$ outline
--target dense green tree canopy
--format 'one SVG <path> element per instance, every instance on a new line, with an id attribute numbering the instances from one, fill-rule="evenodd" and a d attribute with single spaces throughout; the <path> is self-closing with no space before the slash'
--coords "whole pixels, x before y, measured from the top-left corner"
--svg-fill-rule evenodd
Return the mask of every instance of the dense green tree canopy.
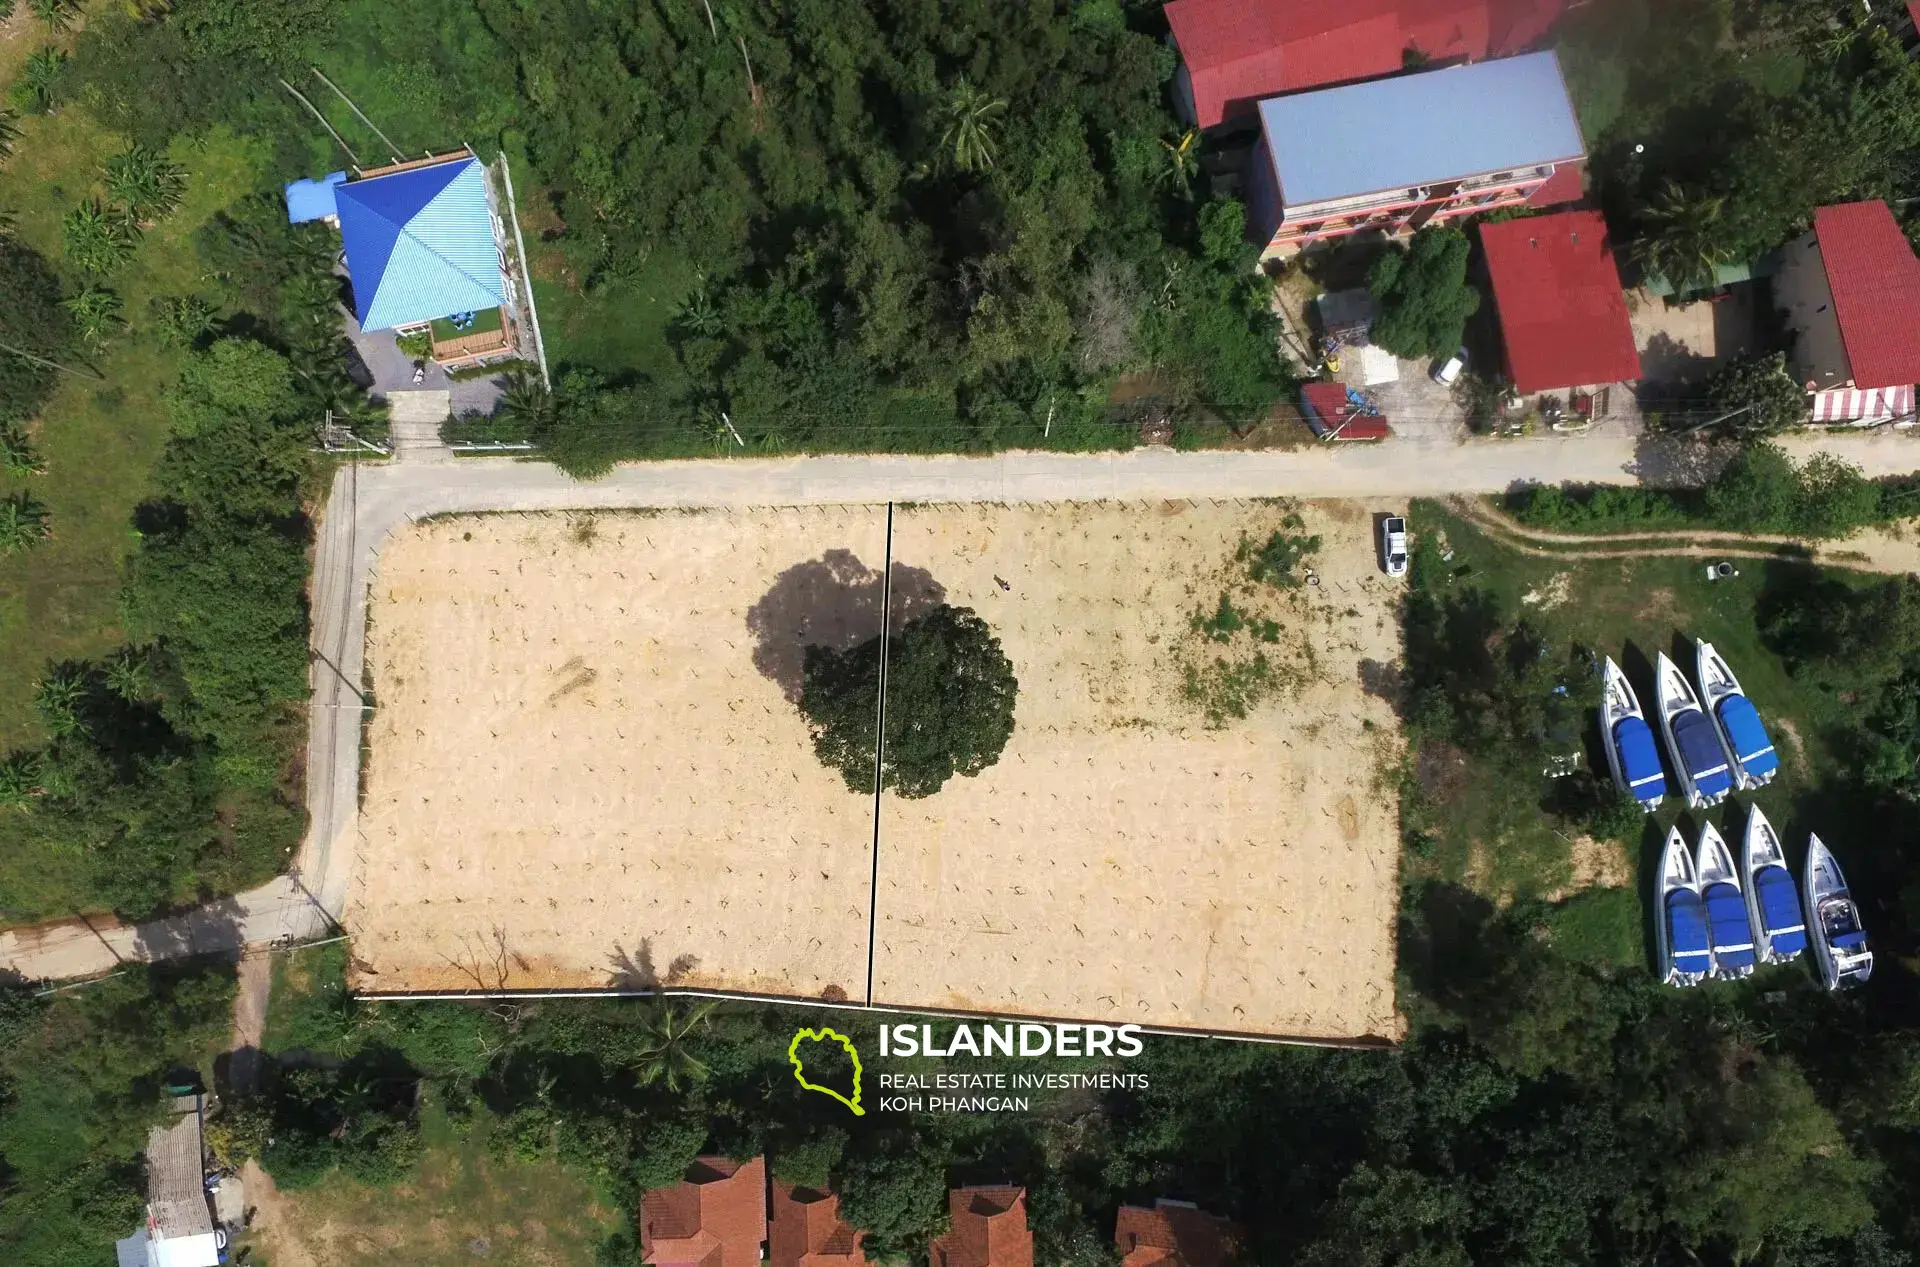
<path id="1" fill-rule="evenodd" d="M 974 776 L 997 761 L 1012 733 L 1018 684 L 996 636 L 972 609 L 943 606 L 911 621 L 885 641 L 886 740 L 880 766 L 881 784 L 907 797 L 931 796 L 954 774 Z M 800 707 L 813 728 L 815 748 L 823 763 L 842 772 L 851 790 L 874 792 L 876 707 L 881 688 L 882 638 L 877 637 L 845 651 L 819 646 L 807 647 Z"/>
<path id="2" fill-rule="evenodd" d="M 72 321 L 61 303 L 60 286 L 47 262 L 30 248 L 0 234 L 0 341 L 12 349 L 0 348 L 0 423 L 35 415 L 54 388 L 58 371 L 41 362 L 63 360 L 75 351 L 76 337 Z"/>
<path id="3" fill-rule="evenodd" d="M 1467 281 L 1469 242 L 1462 230 L 1450 227 L 1428 227 L 1415 234 L 1405 249 L 1391 248 L 1376 260 L 1367 277 L 1378 310 L 1370 334 L 1376 344 L 1402 357 L 1438 359 L 1451 355 L 1460 345 L 1466 319 L 1479 309 L 1481 295 Z"/>

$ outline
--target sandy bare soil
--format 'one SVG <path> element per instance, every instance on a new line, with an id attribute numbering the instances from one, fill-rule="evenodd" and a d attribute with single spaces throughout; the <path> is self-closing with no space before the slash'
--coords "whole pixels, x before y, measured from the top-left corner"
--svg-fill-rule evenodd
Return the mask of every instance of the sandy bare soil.
<path id="1" fill-rule="evenodd" d="M 349 918 L 362 989 L 572 985 L 648 980 L 799 996 L 865 996 L 873 804 L 817 764 L 792 698 L 806 643 L 852 644 L 878 631 L 885 509 L 821 508 L 735 514 L 599 515 L 589 535 L 576 517 L 480 517 L 420 525 L 382 551 L 368 639 L 376 692 L 363 851 Z M 1321 584 L 1265 598 L 1286 632 L 1264 652 L 1284 667 L 1284 687 L 1244 718 L 1216 726 L 1182 692 L 1182 669 L 1215 653 L 1188 626 L 1240 574 L 1235 544 L 1274 531 L 1286 506 L 1181 502 L 1101 506 L 896 508 L 894 526 L 895 623 L 943 601 L 975 608 L 997 630 L 1021 684 L 1014 736 L 999 764 L 924 801 L 883 800 L 873 995 L 875 1002 L 1323 1038 L 1398 1037 L 1392 992 L 1398 827 L 1391 773 L 1400 740 L 1380 685 L 1399 653 L 1392 583 L 1374 562 L 1372 508 L 1334 502 L 1298 508 L 1325 543 L 1313 562 Z"/>
<path id="2" fill-rule="evenodd" d="M 1322 535 L 1318 585 L 1287 596 L 1291 624 L 1310 634 L 1314 660 L 1297 692 L 1215 730 L 1181 696 L 1177 664 L 1191 645 L 1190 613 L 1214 607 L 1236 541 L 1270 534 L 1285 512 L 1274 505 L 1160 505 L 897 510 L 894 532 L 895 565 L 925 569 L 945 587 L 946 601 L 978 609 L 999 634 L 1021 684 L 1014 736 L 998 765 L 920 802 L 886 797 L 881 836 L 875 999 L 899 1003 L 1309 1037 L 1398 1036 L 1392 993 L 1399 817 L 1388 770 L 1397 753 L 1397 726 L 1387 702 L 1362 692 L 1360 663 L 1398 660 L 1398 629 L 1390 615 L 1396 587 L 1375 565 L 1370 514 L 1352 503 L 1303 507 L 1307 530 Z"/>
<path id="3" fill-rule="evenodd" d="M 370 608 L 369 659 L 376 695 L 359 865 L 347 915 L 362 989 L 516 988 L 658 982 L 790 995 L 864 994 L 873 805 L 814 760 L 804 722 L 783 691 L 798 682 L 800 647 L 809 642 L 856 643 L 878 632 L 885 508 L 702 514 L 477 517 L 428 523 L 397 536 L 382 550 Z"/>

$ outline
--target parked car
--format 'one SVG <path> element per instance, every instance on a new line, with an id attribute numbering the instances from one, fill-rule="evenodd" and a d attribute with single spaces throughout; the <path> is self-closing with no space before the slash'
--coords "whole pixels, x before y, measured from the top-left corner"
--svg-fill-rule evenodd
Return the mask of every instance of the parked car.
<path id="1" fill-rule="evenodd" d="M 1448 359 L 1435 365 L 1431 372 L 1432 379 L 1440 385 L 1450 387 L 1459 379 L 1468 362 L 1468 353 L 1466 348 L 1462 347 Z"/>
<path id="2" fill-rule="evenodd" d="M 1389 516 L 1380 521 L 1380 545 L 1383 568 L 1389 576 L 1398 577 L 1406 575 L 1409 560 L 1406 521 L 1403 517 Z"/>

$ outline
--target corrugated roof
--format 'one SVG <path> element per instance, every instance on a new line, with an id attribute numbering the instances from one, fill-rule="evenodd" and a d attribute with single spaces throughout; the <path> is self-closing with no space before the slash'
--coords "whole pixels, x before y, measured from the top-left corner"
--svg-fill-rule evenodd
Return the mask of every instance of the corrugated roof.
<path id="1" fill-rule="evenodd" d="M 1511 374 L 1520 393 L 1637 380 L 1642 372 L 1619 275 L 1599 212 L 1577 211 L 1481 225 L 1480 232 Z"/>
<path id="2" fill-rule="evenodd" d="M 334 192 L 358 316 L 363 329 L 379 330 L 502 305 L 506 301 L 481 162 L 467 158 L 344 184 Z"/>
<path id="3" fill-rule="evenodd" d="M 1554 53 L 1546 52 L 1265 100 L 1260 105 L 1262 122 L 1285 207 L 1584 158 L 1582 138 Z"/>
<path id="4" fill-rule="evenodd" d="M 1834 302 L 1835 311 L 1855 387 L 1867 389 L 1920 383 L 1920 262 L 1885 202 L 1876 200 L 1818 208 L 1814 217 L 1814 230 Z"/>
<path id="5" fill-rule="evenodd" d="M 290 223 L 304 223 L 336 215 L 335 188 L 346 180 L 345 171 L 335 171 L 318 180 L 302 179 L 284 185 L 284 195 Z"/>
<path id="6" fill-rule="evenodd" d="M 1164 9 L 1192 81 L 1198 123 L 1204 128 L 1251 109 L 1258 100 L 1275 95 L 1400 72 L 1409 47 L 1435 62 L 1505 56 L 1535 44 L 1558 16 L 1566 0 L 1173 0 Z"/>

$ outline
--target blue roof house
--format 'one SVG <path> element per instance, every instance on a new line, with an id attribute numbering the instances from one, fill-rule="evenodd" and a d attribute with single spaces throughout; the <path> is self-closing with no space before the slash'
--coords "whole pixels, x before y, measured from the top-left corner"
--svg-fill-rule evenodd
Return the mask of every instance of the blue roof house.
<path id="1" fill-rule="evenodd" d="M 482 163 L 468 153 L 454 158 L 347 181 L 333 190 L 360 327 L 368 331 L 411 326 L 501 306 L 509 302 Z"/>

